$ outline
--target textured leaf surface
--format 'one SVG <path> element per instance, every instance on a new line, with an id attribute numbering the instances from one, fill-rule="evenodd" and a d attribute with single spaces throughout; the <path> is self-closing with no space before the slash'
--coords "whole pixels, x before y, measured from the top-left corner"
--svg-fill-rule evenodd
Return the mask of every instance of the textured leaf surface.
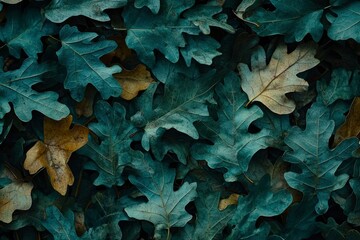
<path id="1" fill-rule="evenodd" d="M 50 4 L 45 8 L 45 16 L 51 21 L 56 23 L 60 23 L 71 17 L 76 16 L 82 15 L 101 22 L 108 21 L 110 20 L 109 16 L 103 11 L 107 9 L 118 8 L 123 6 L 127 4 L 127 0 L 109 0 L 105 1 L 97 0 L 52 0 Z"/>
<path id="2" fill-rule="evenodd" d="M 348 174 L 342 174 L 336 177 L 335 172 L 342 162 L 351 157 L 353 152 L 358 146 L 358 140 L 353 138 L 346 140 L 341 143 L 334 149 L 329 149 L 329 140 L 334 128 L 334 122 L 329 117 L 329 111 L 322 104 L 316 103 L 308 110 L 306 117 L 307 125 L 304 131 L 297 127 L 292 128 L 289 132 L 289 134 L 285 139 L 285 143 L 293 150 L 288 152 L 284 156 L 284 160 L 296 165 L 301 169 L 301 173 L 293 172 L 289 172 L 285 173 L 285 179 L 291 187 L 300 191 L 306 194 L 314 194 L 317 198 L 317 203 L 315 209 L 318 214 L 324 214 L 328 209 L 328 202 L 331 192 L 343 187 L 349 178 Z"/>
<path id="3" fill-rule="evenodd" d="M 30 57 L 36 58 L 38 53 L 42 51 L 43 46 L 40 38 L 53 33 L 56 32 L 57 28 L 56 26 L 46 21 L 45 20 L 38 9 L 32 8 L 28 8 L 22 11 L 19 7 L 10 7 L 7 11 L 7 18 L 6 22 L 4 26 L 0 27 L 0 40 L 5 43 L 9 49 L 10 54 L 19 59 L 22 49 Z"/>
<path id="4" fill-rule="evenodd" d="M 360 42 L 360 38 L 358 34 L 357 34 L 360 30 L 360 2 L 355 1 L 338 8 L 333 8 L 332 11 L 338 16 L 336 17 L 330 14 L 330 13 L 326 15 L 327 19 L 330 21 L 331 25 L 328 31 L 328 35 L 331 39 L 336 40 L 342 40 L 353 39 L 358 42 Z"/>
<path id="5" fill-rule="evenodd" d="M 61 49 L 57 51 L 59 62 L 67 68 L 67 75 L 64 84 L 65 88 L 70 90 L 72 97 L 79 102 L 84 96 L 85 87 L 89 84 L 93 85 L 101 94 L 101 95 L 105 100 L 112 96 L 119 96 L 121 93 L 121 87 L 112 75 L 113 74 L 121 71 L 121 67 L 117 66 L 107 67 L 100 61 L 100 57 L 110 52 L 116 48 L 116 43 L 109 40 L 102 40 L 95 42 L 91 41 L 98 36 L 96 33 L 78 31 L 76 27 L 70 27 L 69 25 L 65 25 L 60 32 L 60 37 L 62 45 Z"/>
<path id="6" fill-rule="evenodd" d="M 263 114 L 260 108 L 256 106 L 249 108 L 245 108 L 246 100 L 246 95 L 240 89 L 240 80 L 234 74 L 226 76 L 224 85 L 220 83 L 215 89 L 219 108 L 218 113 L 218 121 L 199 122 L 199 130 L 201 135 L 212 141 L 214 145 L 202 144 L 195 144 L 192 149 L 192 156 L 198 160 L 205 160 L 211 168 L 226 168 L 227 172 L 224 176 L 226 181 L 234 181 L 238 179 L 239 175 L 247 171 L 251 157 L 259 150 L 267 147 L 266 141 L 270 138 L 269 131 L 265 130 L 255 134 L 248 133 L 248 129 L 251 123 L 257 119 L 262 117 Z"/>
<path id="7" fill-rule="evenodd" d="M 253 54 L 251 63 L 252 69 L 251 72 L 246 64 L 240 63 L 238 67 L 240 75 L 242 80 L 241 85 L 242 89 L 246 92 L 249 98 L 249 103 L 256 101 L 258 101 L 262 103 L 272 111 L 278 114 L 290 114 L 295 108 L 294 102 L 288 99 L 284 94 L 291 92 L 299 92 L 307 90 L 308 83 L 304 80 L 296 76 L 298 73 L 303 72 L 317 65 L 320 62 L 314 57 L 316 49 L 314 45 L 308 44 L 303 44 L 287 55 L 287 49 L 286 45 L 279 45 L 276 49 L 271 58 L 269 65 L 266 67 L 265 56 L 265 52 L 262 48 L 258 48 L 256 52 Z"/>
<path id="8" fill-rule="evenodd" d="M 98 185 L 104 185 L 108 187 L 115 185 L 121 186 L 125 181 L 121 175 L 125 166 L 132 162 L 134 159 L 141 158 L 142 154 L 131 149 L 130 145 L 132 141 L 130 136 L 136 132 L 137 130 L 130 121 L 126 120 L 125 117 L 126 112 L 123 106 L 115 102 L 112 108 L 107 102 L 101 101 L 95 105 L 95 115 L 98 122 L 89 124 L 89 129 L 98 137 L 101 142 L 100 145 L 94 137 L 90 137 L 90 139 L 86 146 L 80 152 L 92 159 L 94 164 L 90 164 L 88 168 L 95 170 L 100 174 L 93 184 Z"/>
<path id="9" fill-rule="evenodd" d="M 125 208 L 125 212 L 131 217 L 136 219 L 149 221 L 155 225 L 156 234 L 164 229 L 168 230 L 173 227 L 182 227 L 193 218 L 185 209 L 185 206 L 197 196 L 196 189 L 197 183 L 192 183 L 190 184 L 186 182 L 176 191 L 173 190 L 173 186 L 175 178 L 175 170 L 169 168 L 163 164 L 149 160 L 147 161 L 143 160 L 138 167 L 141 168 L 138 175 L 129 177 L 130 182 L 136 186 L 147 198 L 148 202 Z"/>
<path id="10" fill-rule="evenodd" d="M 39 141 L 27 152 L 24 164 L 24 168 L 30 172 L 30 174 L 35 174 L 42 168 L 46 168 L 48 174 L 52 185 L 55 190 L 65 196 L 67 189 L 67 185 L 71 186 L 74 182 L 74 177 L 71 170 L 67 164 L 72 153 L 86 144 L 88 140 L 88 130 L 85 126 L 77 125 L 69 129 L 72 122 L 72 117 L 71 115 L 59 121 L 55 121 L 45 117 L 44 124 L 44 141 Z"/>
<path id="11" fill-rule="evenodd" d="M 31 207 L 32 203 L 31 192 L 33 188 L 33 184 L 30 182 L 23 182 L 15 179 L 11 172 L 6 169 L 2 169 L 2 171 L 0 174 L 0 179 L 6 178 L 11 181 L 6 184 L 2 187 L 0 184 L 0 221 L 7 223 L 9 223 L 13 220 L 12 216 L 15 210 L 27 210 Z"/>
<path id="12" fill-rule="evenodd" d="M 323 31 L 323 27 L 321 20 L 323 12 L 323 8 L 320 4 L 310 0 L 294 0 L 290 2 L 285 0 L 270 0 L 271 4 L 275 7 L 274 11 L 265 10 L 264 8 L 257 8 L 251 16 L 246 18 L 247 21 L 250 21 L 249 25 L 255 32 L 261 36 L 269 36 L 279 34 L 285 35 L 285 42 L 298 42 L 304 39 L 304 38 L 309 33 L 315 41 L 318 42 L 322 36 Z"/>
<path id="13" fill-rule="evenodd" d="M 11 110 L 9 103 L 12 103 L 15 113 L 19 118 L 21 120 L 26 122 L 31 120 L 32 116 L 32 111 L 37 111 L 42 113 L 50 118 L 58 120 L 68 115 L 70 110 L 64 105 L 58 102 L 57 103 L 58 94 L 53 92 L 38 92 L 32 89 L 32 86 L 41 81 L 43 75 L 49 71 L 49 65 L 45 64 L 38 65 L 35 59 L 27 58 L 19 69 L 12 71 L 4 72 L 0 69 L 0 95 L 2 96 L 0 100 L 0 118 L 3 118 L 5 114 Z M 1 66 L 3 62 L 1 58 L 0 63 Z"/>
<path id="14" fill-rule="evenodd" d="M 265 224 L 260 225 L 259 228 L 254 227 L 259 216 L 268 217 L 275 216 L 281 214 L 292 202 L 292 197 L 290 193 L 284 190 L 273 192 L 270 185 L 270 180 L 269 176 L 264 176 L 260 182 L 256 186 L 252 186 L 248 195 L 238 199 L 238 206 L 229 224 L 234 224 L 231 234 L 227 239 L 246 239 L 258 237 L 257 239 L 263 239 L 262 237 L 266 236 L 269 229 Z"/>
<path id="15" fill-rule="evenodd" d="M 160 8 L 161 1 L 159 0 L 135 0 L 134 5 L 137 8 L 141 8 L 145 6 L 149 8 L 152 12 L 153 14 L 157 14 L 159 12 Z"/>

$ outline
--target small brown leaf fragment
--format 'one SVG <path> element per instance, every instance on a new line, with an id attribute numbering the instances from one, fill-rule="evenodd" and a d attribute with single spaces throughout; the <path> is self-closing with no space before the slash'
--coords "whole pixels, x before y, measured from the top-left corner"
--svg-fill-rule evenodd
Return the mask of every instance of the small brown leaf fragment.
<path id="1" fill-rule="evenodd" d="M 65 195 L 67 190 L 67 186 L 71 186 L 74 182 L 74 177 L 71 170 L 67 164 L 72 153 L 82 147 L 87 143 L 89 130 L 85 127 L 80 125 L 75 125 L 73 128 L 69 129 L 72 122 L 72 117 L 70 114 L 69 116 L 59 121 L 57 121 L 47 118 L 44 119 L 44 142 L 39 141 L 27 152 L 24 164 L 24 168 L 30 172 L 30 174 L 34 174 L 42 168 L 46 168 L 48 174 L 50 178 L 50 181 L 54 189 L 61 194 Z"/>
<path id="2" fill-rule="evenodd" d="M 90 85 L 86 88 L 85 93 L 85 95 L 82 101 L 76 104 L 75 110 L 78 117 L 85 116 L 83 117 L 88 117 L 92 116 L 93 112 L 93 105 L 95 96 L 97 92 L 95 88 Z"/>
<path id="3" fill-rule="evenodd" d="M 8 178 L 13 181 L 4 187 L 0 189 L 0 221 L 6 223 L 10 223 L 12 220 L 12 215 L 15 210 L 29 210 L 32 204 L 31 192 L 33 188 L 33 184 L 29 182 L 23 182 L 15 179 L 13 174 L 5 168 L 0 174 L 0 178 Z"/>
<path id="4" fill-rule="evenodd" d="M 355 97 L 351 105 L 349 113 L 348 113 L 345 121 L 337 130 L 335 134 L 334 140 L 333 147 L 337 146 L 340 142 L 348 138 L 355 137 L 359 135 L 360 133 L 360 97 Z"/>
<path id="5" fill-rule="evenodd" d="M 276 114 L 288 114 L 294 111 L 296 104 L 285 96 L 286 93 L 307 91 L 308 83 L 303 79 L 298 77 L 297 74 L 312 68 L 317 65 L 320 61 L 314 57 L 316 52 L 316 46 L 313 44 L 303 44 L 298 46 L 295 50 L 288 54 L 286 45 L 280 44 L 276 49 L 271 58 L 270 62 L 266 67 L 266 58 L 264 49 L 259 47 L 256 53 L 252 57 L 251 65 L 252 69 L 251 72 L 247 64 L 241 63 L 238 66 L 239 71 L 241 78 L 241 87 L 248 96 L 249 100 L 248 104 L 257 101 L 263 104 Z"/>
<path id="6" fill-rule="evenodd" d="M 114 74 L 114 77 L 117 79 L 121 86 L 123 90 L 121 96 L 122 98 L 126 100 L 130 100 L 134 98 L 138 95 L 139 91 L 146 90 L 150 84 L 154 81 L 150 73 L 143 64 L 139 64 L 132 70 L 128 70 L 122 69 L 124 70 L 120 73 Z"/>
<path id="7" fill-rule="evenodd" d="M 234 194 L 231 194 L 228 198 L 222 199 L 220 201 L 218 207 L 219 210 L 221 211 L 225 209 L 230 205 L 236 205 L 238 203 L 238 199 L 240 195 L 238 194 L 232 193 Z"/>
<path id="8" fill-rule="evenodd" d="M 134 55 L 131 50 L 131 49 L 128 48 L 125 42 L 125 37 L 124 37 L 120 35 L 116 35 L 109 38 L 110 40 L 114 40 L 118 45 L 118 47 L 113 51 L 101 57 L 101 59 L 106 65 L 110 65 L 114 58 L 118 59 L 119 61 L 123 63 L 125 60 L 130 59 L 134 57 Z"/>

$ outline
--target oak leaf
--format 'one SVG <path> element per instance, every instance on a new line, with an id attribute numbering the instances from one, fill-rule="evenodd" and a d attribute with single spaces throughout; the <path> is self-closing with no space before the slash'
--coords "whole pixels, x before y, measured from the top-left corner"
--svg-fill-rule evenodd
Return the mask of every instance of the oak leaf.
<path id="1" fill-rule="evenodd" d="M 45 117 L 44 124 L 44 141 L 39 141 L 27 152 L 24 164 L 24 168 L 30 172 L 30 174 L 34 174 L 42 168 L 46 168 L 48 174 L 52 185 L 55 190 L 65 196 L 67 189 L 67 185 L 71 186 L 74 181 L 74 177 L 67 163 L 72 153 L 82 147 L 87 143 L 89 130 L 85 127 L 80 125 L 75 125 L 73 128 L 69 129 L 72 121 L 72 117 L 71 115 L 59 121 L 55 121 Z"/>
<path id="2" fill-rule="evenodd" d="M 0 189 L 0 221 L 7 223 L 10 223 L 12 220 L 12 215 L 15 210 L 27 210 L 31 207 L 32 203 L 31 192 L 33 188 L 33 183 L 24 182 L 17 180 L 11 172 L 5 168 L 0 174 L 0 178 L 7 178 L 12 182 Z"/>
<path id="3" fill-rule="evenodd" d="M 353 101 L 349 112 L 344 123 L 338 128 L 335 134 L 333 146 L 337 146 L 339 143 L 345 139 L 358 136 L 360 133 L 360 97 L 356 97 Z"/>
<path id="4" fill-rule="evenodd" d="M 231 195 L 227 198 L 221 199 L 218 206 L 219 210 L 221 211 L 227 208 L 228 206 L 233 205 L 237 205 L 238 201 L 240 195 L 238 194 L 232 193 L 234 194 L 229 194 Z"/>
<path id="5" fill-rule="evenodd" d="M 303 72 L 317 65 L 320 61 L 314 57 L 316 50 L 316 46 L 309 44 L 303 44 L 299 46 L 292 52 L 288 55 L 286 45 L 280 44 L 273 54 L 269 64 L 266 67 L 266 58 L 264 49 L 260 47 L 255 52 L 251 59 L 252 72 L 247 65 L 242 63 L 238 65 L 239 72 L 242 79 L 241 85 L 242 89 L 246 92 L 249 98 L 249 104 L 255 101 L 261 102 L 273 112 L 279 114 L 288 114 L 294 111 L 296 104 L 285 96 L 286 93 L 307 91 L 308 83 L 297 76 L 298 73 Z"/>
<path id="6" fill-rule="evenodd" d="M 122 73 L 117 73 L 113 75 L 117 79 L 121 86 L 123 90 L 121 96 L 122 98 L 126 100 L 130 100 L 134 98 L 138 95 L 139 91 L 146 90 L 150 84 L 154 81 L 150 73 L 146 68 L 145 65 L 139 64 L 132 70 L 127 70 L 123 69 Z"/>

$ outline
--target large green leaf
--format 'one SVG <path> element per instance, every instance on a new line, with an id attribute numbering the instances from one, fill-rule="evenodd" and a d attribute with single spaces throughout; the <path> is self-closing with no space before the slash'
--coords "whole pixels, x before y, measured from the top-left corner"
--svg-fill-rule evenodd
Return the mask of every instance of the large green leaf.
<path id="1" fill-rule="evenodd" d="M 149 8 L 152 12 L 153 14 L 157 14 L 159 12 L 160 8 L 160 0 L 135 0 L 134 5 L 137 8 L 141 8 L 145 6 Z"/>
<path id="2" fill-rule="evenodd" d="M 258 151 L 267 147 L 267 140 L 270 140 L 270 130 L 263 130 L 254 134 L 248 132 L 248 128 L 253 121 L 262 117 L 263 113 L 257 105 L 250 108 L 245 108 L 247 101 L 246 94 L 240 90 L 240 79 L 234 74 L 229 74 L 225 79 L 223 84 L 218 84 L 215 90 L 218 104 L 218 120 L 201 121 L 199 124 L 199 130 L 202 136 L 211 141 L 214 145 L 202 144 L 195 144 L 192 149 L 192 156 L 198 160 L 206 160 L 211 168 L 225 168 L 229 171 L 224 175 L 226 181 L 236 181 L 242 173 L 246 172 L 250 161 L 253 155 Z"/>
<path id="3" fill-rule="evenodd" d="M 95 42 L 91 41 L 98 36 L 96 33 L 86 32 L 81 32 L 75 27 L 70 27 L 69 25 L 65 25 L 59 32 L 62 46 L 57 52 L 60 63 L 66 67 L 67 71 L 67 75 L 64 84 L 65 88 L 70 90 L 72 96 L 75 100 L 79 101 L 83 99 L 85 88 L 88 84 L 93 85 L 101 94 L 101 95 L 105 100 L 112 96 L 119 96 L 121 93 L 121 88 L 118 82 L 112 75 L 113 74 L 121 71 L 120 67 L 116 65 L 111 67 L 106 67 L 104 63 L 101 62 L 99 58 L 115 49 L 117 45 L 114 41 L 102 40 Z"/>
<path id="4" fill-rule="evenodd" d="M 36 58 L 38 53 L 42 51 L 43 46 L 40 37 L 55 33 L 57 29 L 55 25 L 47 21 L 41 14 L 40 9 L 32 8 L 27 8 L 22 10 L 18 7 L 9 7 L 7 11 L 7 15 L 6 22 L 0 29 L 0 40 L 6 44 L 9 49 L 9 53 L 13 55 L 14 57 L 19 58 L 22 50 L 30 57 Z"/>
<path id="5" fill-rule="evenodd" d="M 110 20 L 109 16 L 103 11 L 107 9 L 119 8 L 127 4 L 127 0 L 110 0 L 106 1 L 92 0 L 52 0 L 50 4 L 45 8 L 45 15 L 51 22 L 59 23 L 63 22 L 67 19 L 74 16 L 78 16 L 82 15 L 101 22 L 108 21 Z"/>
<path id="6" fill-rule="evenodd" d="M 155 162 L 148 158 L 145 158 L 137 163 L 138 174 L 129 176 L 130 182 L 134 185 L 145 195 L 148 200 L 147 202 L 125 208 L 125 212 L 131 217 L 136 219 L 149 221 L 155 225 L 155 235 L 161 235 L 161 230 L 167 230 L 167 235 L 169 236 L 171 227 L 182 227 L 193 218 L 185 209 L 185 206 L 197 196 L 196 189 L 197 184 L 185 182 L 177 191 L 174 191 L 175 169 L 172 169 L 159 162 Z"/>
<path id="7" fill-rule="evenodd" d="M 336 15 L 336 17 L 330 13 L 326 15 L 327 19 L 329 20 L 331 24 L 328 30 L 328 35 L 331 39 L 336 40 L 342 40 L 353 39 L 358 42 L 360 42 L 360 37 L 358 33 L 360 30 L 360 2 L 354 1 L 337 8 L 336 7 L 331 9 Z"/>
<path id="8" fill-rule="evenodd" d="M 81 149 L 81 153 L 92 159 L 94 161 L 86 167 L 96 171 L 100 174 L 94 183 L 96 186 L 103 185 L 110 187 L 114 185 L 120 186 L 125 182 L 121 175 L 125 166 L 134 160 L 132 159 L 142 158 L 142 154 L 130 148 L 130 145 L 132 141 L 131 137 L 137 130 L 131 123 L 125 119 L 125 108 L 118 103 L 114 103 L 112 108 L 106 101 L 99 101 L 95 107 L 95 115 L 98 122 L 89 124 L 89 128 L 99 139 L 97 140 L 90 136 L 89 141 L 85 147 Z M 100 145 L 98 143 L 100 139 Z"/>
<path id="9" fill-rule="evenodd" d="M 249 25 L 259 36 L 269 36 L 279 34 L 285 35 L 285 42 L 298 42 L 304 39 L 307 34 L 310 34 L 315 41 L 318 42 L 322 36 L 323 30 L 323 26 L 320 20 L 321 20 L 323 12 L 323 6 L 321 4 L 311 0 L 294 0 L 290 1 L 282 0 L 269 0 L 276 9 L 273 11 L 266 10 L 263 8 L 258 8 L 245 20 L 249 21 Z"/>
<path id="10" fill-rule="evenodd" d="M 336 176 L 335 172 L 342 162 L 351 157 L 353 151 L 357 148 L 359 144 L 357 139 L 348 139 L 339 144 L 335 149 L 329 149 L 329 140 L 332 134 L 335 122 L 331 120 L 329 111 L 325 106 L 320 103 L 314 103 L 307 113 L 306 118 L 306 128 L 303 132 L 299 127 L 294 127 L 289 131 L 289 135 L 285 138 L 285 142 L 292 150 L 285 153 L 284 160 L 293 164 L 299 168 L 302 172 L 289 172 L 285 173 L 285 179 L 291 187 L 302 192 L 307 196 L 317 196 L 317 203 L 315 209 L 318 214 L 324 214 L 328 209 L 328 202 L 331 192 L 343 187 L 349 178 L 348 174 L 343 174 Z"/>
<path id="11" fill-rule="evenodd" d="M 167 77 L 163 95 L 155 96 L 154 100 L 151 99 L 155 90 L 155 85 L 149 88 L 143 98 L 138 99 L 138 105 L 140 109 L 131 119 L 138 127 L 144 127 L 144 133 L 141 141 L 143 146 L 147 151 L 152 147 L 156 148 L 157 140 L 163 135 L 165 131 L 172 128 L 189 136 L 195 139 L 199 137 L 198 133 L 193 123 L 209 115 L 206 102 L 212 100 L 212 89 L 215 85 L 214 80 L 214 70 L 202 75 L 196 74 L 196 68 L 184 69 L 176 66 L 178 73 Z M 172 65 L 164 65 L 167 67 Z"/>
<path id="12" fill-rule="evenodd" d="M 54 92 L 38 92 L 32 89 L 33 85 L 40 83 L 43 75 L 53 68 L 47 64 L 38 64 L 35 59 L 27 58 L 23 63 L 20 69 L 6 72 L 0 70 L 0 94 L 2 97 L 0 101 L 0 118 L 3 118 L 5 114 L 11 110 L 10 103 L 12 103 L 15 113 L 19 118 L 21 120 L 26 122 L 31 120 L 32 116 L 32 111 L 37 111 L 42 113 L 50 118 L 57 120 L 66 117 L 69 113 L 67 106 L 57 102 L 58 94 Z M 1 58 L 0 64 L 2 67 L 3 61 Z"/>
<path id="13" fill-rule="evenodd" d="M 231 234 L 227 239 L 265 239 L 270 230 L 268 224 L 262 224 L 258 227 L 256 227 L 256 222 L 260 216 L 269 217 L 280 215 L 292 202 L 292 196 L 288 191 L 284 190 L 273 192 L 271 187 L 270 178 L 267 174 L 256 186 L 252 186 L 248 195 L 239 197 L 237 208 L 230 222 L 233 226 Z"/>

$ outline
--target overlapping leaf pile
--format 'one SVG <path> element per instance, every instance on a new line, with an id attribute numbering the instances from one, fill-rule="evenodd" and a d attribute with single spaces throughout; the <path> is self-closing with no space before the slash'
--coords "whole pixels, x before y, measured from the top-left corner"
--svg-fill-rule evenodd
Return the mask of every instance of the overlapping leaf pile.
<path id="1" fill-rule="evenodd" d="M 360 37 L 360 2 L 348 0 L 132 0 L 99 1 L 95 0 L 1 0 L 0 21 L 0 239 L 127 239 L 205 240 L 218 239 L 360 239 L 360 156 L 359 152 L 360 122 Z"/>

